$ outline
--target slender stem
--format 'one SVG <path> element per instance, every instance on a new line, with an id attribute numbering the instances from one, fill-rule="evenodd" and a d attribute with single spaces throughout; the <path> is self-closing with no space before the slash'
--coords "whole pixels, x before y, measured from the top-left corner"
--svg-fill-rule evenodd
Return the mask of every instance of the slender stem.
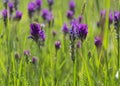
<path id="1" fill-rule="evenodd" d="M 74 79 L 73 86 L 77 86 L 77 78 L 76 80 L 77 76 L 76 65 L 76 58 L 74 62 L 73 63 L 74 68 L 73 66 L 74 75 Z"/>
<path id="2" fill-rule="evenodd" d="M 55 85 L 53 86 L 56 86 L 57 82 L 57 76 L 56 72 L 58 71 L 56 69 L 57 65 L 56 67 L 57 59 L 57 50 L 56 48 L 55 55 L 55 62 L 54 69 L 55 73 L 54 78 L 54 83 Z"/>
<path id="3" fill-rule="evenodd" d="M 117 37 L 118 45 L 118 71 L 119 69 L 119 27 L 120 25 L 119 24 L 117 29 L 118 29 L 117 33 Z"/>

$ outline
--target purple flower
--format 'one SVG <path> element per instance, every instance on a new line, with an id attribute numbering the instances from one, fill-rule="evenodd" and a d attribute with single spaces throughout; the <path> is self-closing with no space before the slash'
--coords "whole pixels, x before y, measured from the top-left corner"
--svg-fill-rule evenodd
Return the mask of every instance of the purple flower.
<path id="1" fill-rule="evenodd" d="M 22 12 L 18 11 L 16 11 L 15 20 L 16 20 L 20 21 L 22 17 Z"/>
<path id="2" fill-rule="evenodd" d="M 41 40 L 41 41 L 45 41 L 46 36 L 45 35 L 44 31 L 42 30 L 39 31 L 39 36 Z"/>
<path id="3" fill-rule="evenodd" d="M 25 50 L 24 53 L 25 56 L 30 56 L 31 54 L 29 50 Z"/>
<path id="4" fill-rule="evenodd" d="M 79 40 L 76 45 L 77 48 L 80 48 L 81 46 L 81 44 Z"/>
<path id="5" fill-rule="evenodd" d="M 41 10 L 42 0 L 37 0 L 35 1 L 37 10 L 40 11 Z"/>
<path id="6" fill-rule="evenodd" d="M 83 16 L 80 15 L 78 18 L 79 23 L 81 23 L 83 19 Z"/>
<path id="7" fill-rule="evenodd" d="M 36 23 L 32 23 L 31 25 L 30 23 L 30 32 L 32 36 L 36 38 L 37 36 L 37 39 L 39 34 L 40 28 L 40 24 Z"/>
<path id="8" fill-rule="evenodd" d="M 57 41 L 56 40 L 55 45 L 56 50 L 60 49 L 61 47 L 61 42 L 59 41 Z"/>
<path id="9" fill-rule="evenodd" d="M 88 33 L 88 26 L 85 24 L 80 24 L 77 29 L 77 34 L 79 39 L 80 37 L 81 41 L 84 41 L 84 38 L 85 40 Z"/>
<path id="10" fill-rule="evenodd" d="M 120 12 L 116 11 L 114 13 L 114 21 L 116 22 L 120 21 Z"/>
<path id="11" fill-rule="evenodd" d="M 62 30 L 64 34 L 70 33 L 69 32 L 69 30 L 65 22 L 64 24 Z"/>
<path id="12" fill-rule="evenodd" d="M 7 26 L 7 21 L 8 13 L 6 9 L 5 8 L 2 12 L 3 19 L 4 21 L 4 25 Z"/>
<path id="13" fill-rule="evenodd" d="M 2 15 L 4 19 L 6 19 L 8 14 L 7 10 L 6 9 L 2 11 Z"/>
<path id="14" fill-rule="evenodd" d="M 74 14 L 75 10 L 75 2 L 72 0 L 69 2 L 69 10 L 71 10 Z"/>
<path id="15" fill-rule="evenodd" d="M 34 2 L 30 2 L 28 5 L 28 12 L 29 18 L 32 18 L 34 11 L 35 13 L 36 7 L 36 6 Z"/>
<path id="16" fill-rule="evenodd" d="M 110 12 L 109 17 L 109 24 L 112 24 L 114 19 L 113 18 L 113 14 L 114 13 Z"/>
<path id="17" fill-rule="evenodd" d="M 54 2 L 54 0 L 47 0 L 49 6 L 52 6 Z"/>
<path id="18" fill-rule="evenodd" d="M 8 5 L 10 13 L 10 16 L 13 12 L 14 4 L 13 2 L 9 2 Z"/>
<path id="19" fill-rule="evenodd" d="M 42 12 L 42 17 L 45 21 L 46 20 L 49 13 L 50 12 L 46 9 L 43 9 Z"/>
<path id="20" fill-rule="evenodd" d="M 104 10 L 100 11 L 100 13 L 101 17 L 105 18 L 106 16 L 106 10 Z"/>
<path id="21" fill-rule="evenodd" d="M 37 58 L 36 57 L 32 57 L 31 63 L 36 64 L 37 62 Z"/>
<path id="22" fill-rule="evenodd" d="M 95 37 L 95 38 L 94 42 L 96 47 L 98 48 L 102 46 L 102 41 L 100 37 Z"/>
<path id="23" fill-rule="evenodd" d="M 73 19 L 74 13 L 72 11 L 68 10 L 67 13 L 67 15 L 66 15 L 68 19 Z"/>

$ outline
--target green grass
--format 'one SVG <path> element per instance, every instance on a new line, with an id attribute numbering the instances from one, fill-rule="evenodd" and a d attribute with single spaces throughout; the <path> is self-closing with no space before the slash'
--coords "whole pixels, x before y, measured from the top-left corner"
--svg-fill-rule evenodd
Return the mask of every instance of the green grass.
<path id="1" fill-rule="evenodd" d="M 120 78 L 118 79 L 115 78 L 116 72 L 118 71 L 117 64 L 118 66 L 117 56 L 118 52 L 117 51 L 118 47 L 117 44 L 117 40 L 115 37 L 115 32 L 113 26 L 113 24 L 110 30 L 108 28 L 108 17 L 106 20 L 105 28 L 104 33 L 104 37 L 102 49 L 99 55 L 98 54 L 97 50 L 94 44 L 94 37 L 100 33 L 100 29 L 96 27 L 96 22 L 98 21 L 100 16 L 99 17 L 100 10 L 105 9 L 107 10 L 107 15 L 110 8 L 112 11 L 120 9 L 120 1 L 118 0 L 75 0 L 76 4 L 76 12 L 75 17 L 77 18 L 81 13 L 82 7 L 84 3 L 86 3 L 84 12 L 83 17 L 84 15 L 84 23 L 88 24 L 88 35 L 81 48 L 76 50 L 77 65 L 76 70 L 74 68 L 73 72 L 73 63 L 70 57 L 70 50 L 69 43 L 70 45 L 69 37 L 64 38 L 63 34 L 61 30 L 63 24 L 65 21 L 68 25 L 70 23 L 69 22 L 66 17 L 66 12 L 68 8 L 68 4 L 69 0 L 55 0 L 55 3 L 53 7 L 53 13 L 55 17 L 54 27 L 49 28 L 47 25 L 45 28 L 46 38 L 45 45 L 40 51 L 38 47 L 36 44 L 33 40 L 26 38 L 30 35 L 29 18 L 28 20 L 27 8 L 28 2 L 31 0 L 20 0 L 19 9 L 19 10 L 23 12 L 23 16 L 21 21 L 19 22 L 9 21 L 8 27 L 8 31 L 6 30 L 5 30 L 4 37 L 0 39 L 0 86 L 55 86 L 54 81 L 55 75 L 56 77 L 56 86 L 73 86 L 86 86 L 119 86 L 120 84 Z M 24 50 L 30 50 L 31 54 L 30 58 L 31 60 L 34 55 L 38 58 L 38 63 L 35 65 L 30 63 L 26 63 L 24 53 L 23 55 Z M 60 40 L 61 42 L 61 49 L 57 52 L 57 56 L 55 56 L 55 49 L 54 44 L 56 40 Z M 0 35 L 2 34 L 4 29 L 5 29 L 4 24 L 0 14 Z M 15 60 L 15 51 L 19 54 L 21 58 L 19 62 Z M 47 5 L 47 0 L 43 0 L 43 4 L 42 8 L 48 8 Z M 53 30 L 57 31 L 57 33 L 56 37 L 52 37 L 52 32 Z M 0 10 L 4 9 L 3 5 L 2 0 L 0 0 Z M 77 75 L 76 78 L 73 77 L 74 73 L 74 72 L 75 71 L 76 71 Z M 40 16 L 39 20 L 41 24 L 43 21 L 41 17 Z M 73 79 L 77 79 L 77 85 L 75 85 L 76 83 L 75 84 Z M 88 53 L 90 52 L 91 53 L 91 57 L 89 59 Z M 18 40 L 15 40 L 17 36 Z M 9 71 L 7 70 L 8 68 L 9 66 Z M 17 35 L 16 33 L 15 31 L 17 31 Z M 8 41 L 7 39 L 8 36 Z M 100 61 L 103 60 L 102 62 Z M 56 64 L 56 69 L 55 67 Z"/>

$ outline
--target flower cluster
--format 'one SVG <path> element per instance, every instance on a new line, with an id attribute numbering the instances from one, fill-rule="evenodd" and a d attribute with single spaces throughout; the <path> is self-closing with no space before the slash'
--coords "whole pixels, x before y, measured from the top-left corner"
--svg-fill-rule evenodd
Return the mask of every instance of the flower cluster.
<path id="1" fill-rule="evenodd" d="M 31 25 L 30 23 L 30 33 L 32 35 L 28 37 L 31 38 L 39 45 L 37 46 L 43 46 L 44 44 L 45 39 L 45 35 L 44 31 L 40 25 L 41 24 L 36 23 L 32 23 Z"/>
<path id="2" fill-rule="evenodd" d="M 52 5 L 54 4 L 54 0 L 47 0 L 49 8 L 49 11 L 53 10 L 52 9 Z"/>
<path id="3" fill-rule="evenodd" d="M 53 12 L 51 12 L 48 10 L 47 9 L 43 9 L 42 12 L 41 17 L 42 15 L 43 20 L 47 22 L 49 25 L 50 26 L 51 21 L 53 24 L 54 20 L 54 17 L 52 13 Z"/>
<path id="4" fill-rule="evenodd" d="M 69 20 L 70 18 L 70 20 L 74 18 L 75 10 L 75 2 L 72 0 L 69 2 L 69 10 L 68 10 L 66 15 Z"/>

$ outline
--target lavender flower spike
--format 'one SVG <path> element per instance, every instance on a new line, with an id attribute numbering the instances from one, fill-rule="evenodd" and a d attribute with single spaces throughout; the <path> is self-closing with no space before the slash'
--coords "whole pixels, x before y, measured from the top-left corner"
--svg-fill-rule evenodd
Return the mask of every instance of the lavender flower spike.
<path id="1" fill-rule="evenodd" d="M 75 2 L 72 0 L 69 2 L 69 10 L 71 10 L 74 14 L 75 12 Z"/>
<path id="2" fill-rule="evenodd" d="M 14 18 L 16 19 L 14 20 L 20 21 L 22 17 L 22 12 L 18 11 L 16 11 L 16 14 Z"/>
<path id="3" fill-rule="evenodd" d="M 55 46 L 56 50 L 60 49 L 61 45 L 61 42 L 60 41 L 56 41 L 55 44 Z"/>
<path id="4" fill-rule="evenodd" d="M 30 19 L 31 19 L 36 9 L 36 6 L 34 2 L 30 2 L 28 5 L 28 14 Z"/>
<path id="5" fill-rule="evenodd" d="M 14 4 L 13 2 L 9 2 L 8 4 L 10 15 L 11 16 L 13 12 Z"/>
<path id="6" fill-rule="evenodd" d="M 100 37 L 95 37 L 95 38 L 94 42 L 96 47 L 98 48 L 102 46 L 102 41 Z"/>
<path id="7" fill-rule="evenodd" d="M 40 12 L 42 4 L 42 0 L 37 0 L 35 1 L 36 5 L 36 8 L 38 12 Z"/>
<path id="8" fill-rule="evenodd" d="M 69 30 L 65 22 L 64 24 L 62 30 L 65 35 L 70 32 L 69 31 Z"/>

